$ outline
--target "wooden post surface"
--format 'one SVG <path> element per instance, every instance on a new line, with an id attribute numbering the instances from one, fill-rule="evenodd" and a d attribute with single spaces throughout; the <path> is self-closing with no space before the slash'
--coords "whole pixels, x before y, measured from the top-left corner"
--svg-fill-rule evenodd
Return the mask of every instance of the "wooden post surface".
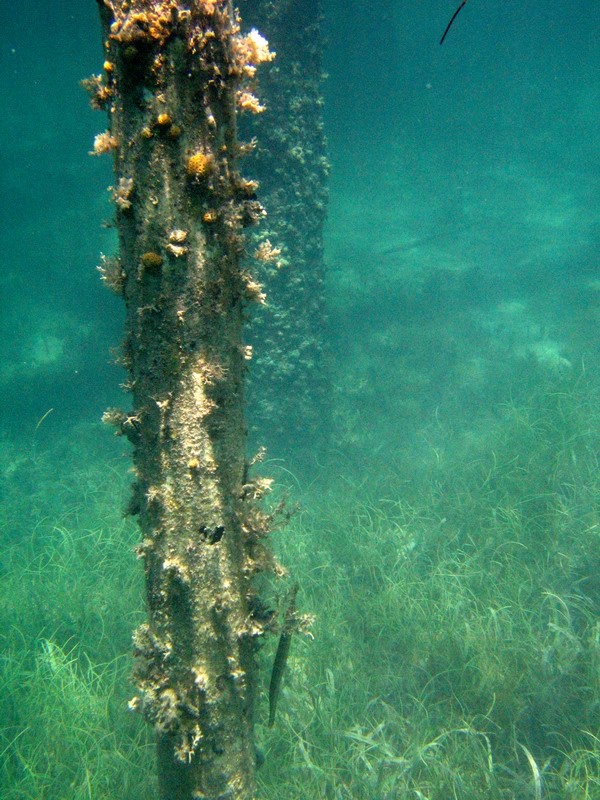
<path id="1" fill-rule="evenodd" d="M 160 800 L 250 800 L 254 795 L 255 750 L 253 732 L 254 650 L 266 623 L 251 585 L 253 575 L 275 565 L 262 540 L 269 530 L 269 517 L 256 506 L 269 482 L 249 479 L 245 456 L 244 375 L 250 354 L 242 339 L 243 302 L 260 298 L 260 289 L 241 265 L 246 228 L 265 213 L 256 197 L 257 184 L 240 176 L 238 159 L 252 148 L 238 143 L 236 117 L 239 110 L 261 110 L 252 88 L 256 65 L 271 58 L 266 41 L 254 30 L 243 36 L 230 0 L 98 0 L 103 27 L 105 58 L 102 74 L 85 81 L 95 107 L 108 110 L 109 130 L 95 138 L 95 152 L 113 154 L 115 175 L 112 189 L 120 254 L 102 261 L 102 278 L 126 300 L 126 331 L 121 353 L 132 398 L 131 412 L 109 409 L 104 418 L 132 442 L 136 477 L 128 513 L 137 514 L 142 536 L 138 552 L 145 566 L 148 619 L 134 634 L 138 696 L 132 700 L 157 731 Z"/>

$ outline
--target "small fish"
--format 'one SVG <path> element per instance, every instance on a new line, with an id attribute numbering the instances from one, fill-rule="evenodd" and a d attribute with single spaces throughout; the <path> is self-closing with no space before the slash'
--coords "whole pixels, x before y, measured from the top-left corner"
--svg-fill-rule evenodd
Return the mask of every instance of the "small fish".
<path id="1" fill-rule="evenodd" d="M 282 685 L 282 681 L 289 653 L 295 620 L 296 602 L 296 598 L 299 586 L 295 584 L 290 591 L 288 608 L 285 614 L 284 620 L 275 657 L 273 664 L 269 689 L 269 714 L 268 727 L 272 727 L 275 719 L 277 705 Z"/>
<path id="2" fill-rule="evenodd" d="M 445 38 L 449 31 L 451 26 L 461 10 L 466 5 L 467 0 L 462 0 L 462 1 L 453 15 L 444 32 L 442 36 L 440 41 L 440 45 L 442 45 Z"/>

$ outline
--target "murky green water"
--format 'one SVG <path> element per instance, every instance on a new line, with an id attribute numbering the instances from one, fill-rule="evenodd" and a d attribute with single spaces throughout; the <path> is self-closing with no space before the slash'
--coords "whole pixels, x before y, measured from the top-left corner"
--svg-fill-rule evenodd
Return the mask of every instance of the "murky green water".
<path id="1" fill-rule="evenodd" d="M 330 798 L 334 800 L 600 798 L 600 665 L 599 372 L 600 275 L 598 267 L 599 12 L 591 0 L 569 4 L 469 2 L 459 14 L 442 47 L 437 43 L 456 7 L 438 0 L 410 4 L 328 0 L 325 4 L 325 120 L 332 168 L 326 242 L 326 319 L 320 332 L 328 353 L 331 417 L 317 458 L 310 458 L 296 436 L 269 450 L 263 469 L 300 509 L 274 537 L 274 546 L 300 588 L 299 607 L 315 617 L 311 636 L 294 638 L 274 728 L 266 728 L 268 679 L 276 637 L 258 653 L 263 683 L 257 711 L 257 740 L 266 761 L 259 771 L 260 798 Z M 110 162 L 86 155 L 105 121 L 89 109 L 78 81 L 99 69 L 101 53 L 95 2 L 32 2 L 2 9 L 2 191 L 0 521 L 0 794 L 5 799 L 153 798 L 151 734 L 129 711 L 130 632 L 144 614 L 141 569 L 133 553 L 138 531 L 121 513 L 130 484 L 128 451 L 98 422 L 105 407 L 124 402 L 119 388 L 123 375 L 108 353 L 120 340 L 123 309 L 100 285 L 95 267 L 115 246 L 115 230 L 100 226 L 112 213 L 105 188 L 112 180 Z"/>

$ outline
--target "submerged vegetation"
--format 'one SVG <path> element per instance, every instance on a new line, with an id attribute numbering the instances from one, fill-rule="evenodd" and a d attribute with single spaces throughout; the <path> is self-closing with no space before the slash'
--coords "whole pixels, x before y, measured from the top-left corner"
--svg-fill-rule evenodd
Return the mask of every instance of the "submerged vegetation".
<path id="1" fill-rule="evenodd" d="M 288 563 L 305 563 L 305 593 L 320 613 L 307 660 L 298 655 L 287 699 L 289 714 L 286 737 L 269 740 L 278 757 L 266 760 L 281 777 L 281 764 L 294 764 L 283 784 L 298 782 L 288 795 L 326 798 L 511 798 L 542 797 L 596 798 L 600 791 L 599 698 L 600 529 L 598 525 L 598 447 L 600 440 L 595 398 L 580 386 L 549 387 L 524 406 L 503 406 L 477 439 L 462 443 L 449 434 L 414 481 L 408 470 L 418 468 L 406 459 L 405 475 L 383 476 L 376 485 L 343 483 L 315 506 L 287 543 L 297 555 L 286 552 Z"/>
<path id="2" fill-rule="evenodd" d="M 600 549 L 599 491 L 600 415 L 597 391 L 584 377 L 561 376 L 518 403 L 501 405 L 475 432 L 436 430 L 435 445 L 424 429 L 419 454 L 397 453 L 398 466 L 373 478 L 348 469 L 338 476 L 333 466 L 299 497 L 301 509 L 275 542 L 300 585 L 299 608 L 316 614 L 312 642 L 298 635 L 292 643 L 274 728 L 268 728 L 268 683 L 276 642 L 270 640 L 260 653 L 262 684 L 259 708 L 258 745 L 265 758 L 259 773 L 261 798 L 356 800 L 557 798 L 587 800 L 600 797 Z M 153 796 L 151 741 L 138 716 L 128 713 L 131 632 L 143 614 L 141 572 L 135 561 L 136 530 L 119 515 L 127 489 L 126 462 L 104 462 L 92 451 L 101 435 L 95 427 L 66 450 L 37 450 L 19 457 L 6 446 L 1 459 L 4 506 L 0 534 L 2 542 L 0 792 L 2 798 L 144 800 Z"/>
<path id="3" fill-rule="evenodd" d="M 40 455 L 39 445 L 21 454 L 6 446 L 0 452 L 0 468 L 4 501 L 0 529 L 2 548 L 0 603 L 0 670 L 2 685 L 0 704 L 0 795 L 4 798 L 111 798 L 121 796 L 138 800 L 151 797 L 150 758 L 144 727 L 136 717 L 127 713 L 127 702 L 133 691 L 129 683 L 131 630 L 142 617 L 143 592 L 141 571 L 136 568 L 133 547 L 137 542 L 137 531 L 121 517 L 127 486 L 124 464 L 93 456 L 88 448 L 100 439 L 97 425 L 91 430 L 84 428 L 71 444 Z"/>
<path id="4" fill-rule="evenodd" d="M 598 49 L 590 1 L 566 17 L 562 3 L 480 3 L 476 30 L 462 11 L 441 49 L 436 39 L 459 0 L 447 4 L 353 3 L 241 3 L 281 15 L 282 35 L 271 37 L 278 56 L 260 82 L 265 111 L 253 93 L 250 57 L 268 62 L 272 56 L 249 14 L 231 52 L 250 89 L 237 95 L 237 108 L 260 112 L 257 127 L 241 121 L 239 157 L 255 152 L 235 193 L 252 218 L 262 202 L 269 213 L 247 248 L 239 290 L 258 312 L 240 352 L 249 360 L 250 453 L 267 444 L 265 472 L 248 494 L 263 496 L 274 475 L 273 507 L 298 510 L 272 538 L 277 557 L 291 572 L 282 580 L 260 576 L 265 621 L 277 606 L 279 621 L 258 652 L 257 742 L 258 800 L 600 800 L 600 288 L 597 209 Z M 110 178 L 110 160 L 130 137 L 98 132 L 98 120 L 85 115 L 78 80 L 97 66 L 98 31 L 90 23 L 90 3 L 54 3 L 29 14 L 5 14 L 1 60 L 5 68 L 4 257 L 0 386 L 0 800 L 156 800 L 155 739 L 140 714 L 132 713 L 132 633 L 146 618 L 139 529 L 121 513 L 131 499 L 130 451 L 118 454 L 119 443 L 136 438 L 139 409 L 114 410 L 134 384 L 106 356 L 122 335 L 122 304 L 101 295 L 95 270 L 99 251 L 116 252 L 115 214 L 132 220 L 145 185 L 129 173 Z M 174 217 L 142 243 L 136 258 L 102 257 L 99 276 L 119 296 L 136 288 L 159 291 L 167 272 L 177 284 L 200 229 L 214 245 L 227 226 L 221 202 L 209 201 L 222 153 L 187 128 L 172 94 L 140 94 L 140 149 L 165 154 L 196 208 L 189 225 Z M 95 107 L 104 110 L 114 101 L 114 64 L 84 82 Z M 218 402 L 227 375 L 223 364 L 208 362 L 199 376 Z M 316 617 L 309 633 L 282 624 L 296 585 L 298 617 Z M 186 491 L 197 484 L 201 459 L 193 454 L 182 469 Z M 152 48 L 135 46 L 126 57 L 136 72 Z M 104 409 L 124 436 L 116 441 L 97 420 Z M 189 345 L 198 344 L 194 302 L 188 308 Z M 169 6 L 172 2 L 107 3 L 103 7 Z M 163 323 L 150 303 L 138 324 Z M 316 20 L 325 10 L 325 62 Z M 220 524 L 201 532 L 209 543 L 221 537 Z M 90 159 L 83 141 L 112 156 Z M 155 214 L 159 198 L 160 178 L 147 201 Z M 161 414 L 168 396 L 151 391 Z M 166 29 L 161 22 L 149 36 L 158 42 Z M 206 13 L 215 12 L 216 0 L 201 0 Z M 156 501 L 158 489 L 152 482 L 146 500 Z M 301 41 L 307 61 L 297 61 Z"/>

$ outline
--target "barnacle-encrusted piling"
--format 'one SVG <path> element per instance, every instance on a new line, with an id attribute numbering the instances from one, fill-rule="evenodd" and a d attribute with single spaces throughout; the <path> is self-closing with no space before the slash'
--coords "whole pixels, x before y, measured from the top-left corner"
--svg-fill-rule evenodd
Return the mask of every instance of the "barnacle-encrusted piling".
<path id="1" fill-rule="evenodd" d="M 327 448 L 332 392 L 325 342 L 325 310 L 323 233 L 327 207 L 327 185 L 328 165 L 323 124 L 322 0 L 239 0 L 244 19 L 265 34 L 279 56 L 261 75 L 261 98 L 267 109 L 257 118 L 255 127 L 258 137 L 257 155 L 251 166 L 260 182 L 262 196 L 269 211 L 267 222 L 259 228 L 253 253 L 268 297 L 266 308 L 255 315 L 249 332 L 257 342 L 256 357 L 249 388 L 252 420 L 260 438 L 272 450 L 286 451 L 292 439 L 296 456 L 302 447 L 311 460 L 316 448 Z"/>
<path id="2" fill-rule="evenodd" d="M 264 214 L 255 194 L 256 184 L 241 177 L 237 163 L 244 148 L 236 138 L 236 108 L 251 105 L 256 64 L 271 58 L 266 41 L 255 31 L 242 35 L 230 0 L 98 0 L 104 33 L 105 60 L 102 74 L 85 81 L 94 106 L 109 111 L 109 131 L 97 137 L 94 152 L 114 155 L 115 177 L 112 189 L 119 239 L 119 256 L 104 260 L 101 270 L 105 282 L 124 297 L 127 313 L 122 355 L 133 400 L 130 413 L 110 408 L 104 418 L 133 444 L 136 478 L 128 511 L 138 515 L 142 538 L 138 553 L 144 559 L 149 619 L 134 634 L 138 695 L 130 704 L 141 709 L 157 731 L 160 796 L 163 800 L 247 800 L 254 796 L 255 749 L 253 740 L 254 648 L 265 624 L 250 586 L 253 575 L 274 565 L 262 541 L 270 522 L 256 505 L 268 482 L 249 481 L 245 462 L 244 373 L 248 351 L 242 341 L 242 312 L 250 276 L 239 267 L 244 245 L 243 229 Z"/>

